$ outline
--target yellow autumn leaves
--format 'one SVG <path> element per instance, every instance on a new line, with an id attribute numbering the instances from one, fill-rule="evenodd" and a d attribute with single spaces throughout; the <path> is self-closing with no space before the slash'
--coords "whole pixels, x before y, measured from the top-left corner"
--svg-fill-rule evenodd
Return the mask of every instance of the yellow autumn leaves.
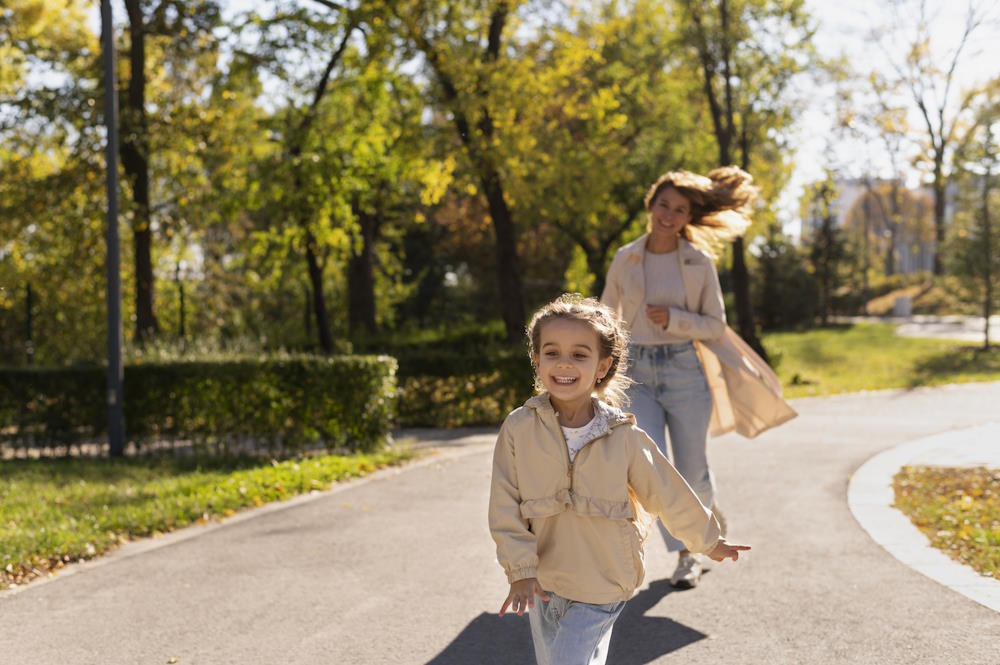
<path id="1" fill-rule="evenodd" d="M 907 515 L 916 526 L 928 536 L 932 545 L 981 573 L 1000 579 L 1000 469 L 971 468 L 912 467 L 906 466 L 894 477 L 895 506 Z"/>

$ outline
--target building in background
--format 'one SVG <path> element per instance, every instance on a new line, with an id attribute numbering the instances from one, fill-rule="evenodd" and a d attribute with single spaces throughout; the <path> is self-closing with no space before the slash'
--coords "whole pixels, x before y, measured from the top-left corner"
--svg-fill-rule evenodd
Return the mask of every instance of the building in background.
<path id="1" fill-rule="evenodd" d="M 881 268 L 886 275 L 901 274 L 932 270 L 935 248 L 933 221 L 933 195 L 928 188 L 910 189 L 900 182 L 886 179 L 840 178 L 835 181 L 836 193 L 831 208 L 836 220 L 836 226 L 843 230 L 857 249 L 867 253 L 872 265 Z M 820 227 L 822 220 L 814 207 L 805 206 L 803 219 L 804 239 Z M 954 187 L 950 186 L 945 220 L 950 220 L 954 213 Z"/>

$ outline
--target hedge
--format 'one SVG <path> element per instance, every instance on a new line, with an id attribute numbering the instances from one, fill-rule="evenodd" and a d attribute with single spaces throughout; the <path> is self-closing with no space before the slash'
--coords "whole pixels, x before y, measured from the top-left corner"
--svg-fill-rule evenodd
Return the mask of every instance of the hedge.
<path id="1" fill-rule="evenodd" d="M 287 454 L 310 446 L 369 451 L 386 438 L 393 422 L 396 360 L 387 356 L 345 356 L 324 358 L 311 356 L 276 359 L 162 363 L 125 366 L 123 384 L 126 437 L 138 446 L 154 442 L 188 442 L 220 453 L 251 442 L 255 449 Z M 107 410 L 104 402 L 106 371 L 100 367 L 55 369 L 0 369 L 0 441 L 16 447 L 67 446 L 106 439 Z"/>
<path id="2" fill-rule="evenodd" d="M 402 353 L 395 351 L 399 361 L 399 374 L 400 398 L 398 404 L 398 424 L 407 427 L 451 427 L 481 425 L 498 426 L 508 413 L 519 406 L 534 393 L 534 373 L 526 352 L 520 348 L 484 350 L 480 352 L 452 352 L 437 350 L 425 350 Z"/>

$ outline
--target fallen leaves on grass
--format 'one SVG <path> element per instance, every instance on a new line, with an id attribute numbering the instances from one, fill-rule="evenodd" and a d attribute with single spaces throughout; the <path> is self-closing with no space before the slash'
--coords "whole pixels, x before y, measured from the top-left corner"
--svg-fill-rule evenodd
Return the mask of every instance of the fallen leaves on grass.
<path id="1" fill-rule="evenodd" d="M 953 558 L 985 575 L 1000 579 L 1000 469 L 974 468 L 915 467 L 905 466 L 894 476 L 895 507 L 901 510 L 930 539 L 931 545 L 946 552 Z"/>

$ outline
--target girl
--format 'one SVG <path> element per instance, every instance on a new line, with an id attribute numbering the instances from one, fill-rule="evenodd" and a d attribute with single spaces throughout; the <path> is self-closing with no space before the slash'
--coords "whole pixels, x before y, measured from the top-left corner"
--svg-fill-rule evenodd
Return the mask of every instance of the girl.
<path id="1" fill-rule="evenodd" d="M 509 415 L 502 424 L 494 454 L 489 521 L 499 560 L 507 575 L 511 589 L 500 610 L 501 617 L 509 608 L 520 616 L 528 609 L 537 663 L 541 665 L 604 664 L 614 622 L 644 576 L 643 549 L 645 510 L 658 515 L 691 551 L 703 552 L 715 560 L 735 559 L 749 546 L 731 545 L 721 537 L 719 524 L 647 435 L 635 425 L 634 418 L 615 407 L 624 397 L 627 332 L 614 312 L 594 299 L 566 294 L 535 313 L 527 332 L 539 393 Z"/>
<path id="2" fill-rule="evenodd" d="M 714 262 L 719 245 L 742 234 L 750 223 L 749 214 L 757 193 L 749 174 L 734 166 L 712 170 L 707 177 L 684 171 L 669 172 L 660 177 L 648 191 L 644 201 L 650 216 L 647 234 L 619 249 L 609 269 L 602 300 L 622 317 L 630 330 L 631 342 L 627 357 L 631 382 L 628 395 L 638 426 L 650 435 L 661 452 L 667 453 L 665 429 L 669 429 L 672 462 L 700 499 L 725 524 L 715 504 L 715 482 L 708 465 L 706 446 L 710 428 L 715 435 L 734 429 L 749 437 L 795 416 L 795 412 L 782 400 L 780 384 L 768 366 L 727 327 L 723 298 Z M 670 534 L 674 529 L 664 523 L 659 526 L 669 551 L 679 551 L 678 564 L 670 582 L 681 589 L 697 585 L 703 569 L 691 549 Z"/>

